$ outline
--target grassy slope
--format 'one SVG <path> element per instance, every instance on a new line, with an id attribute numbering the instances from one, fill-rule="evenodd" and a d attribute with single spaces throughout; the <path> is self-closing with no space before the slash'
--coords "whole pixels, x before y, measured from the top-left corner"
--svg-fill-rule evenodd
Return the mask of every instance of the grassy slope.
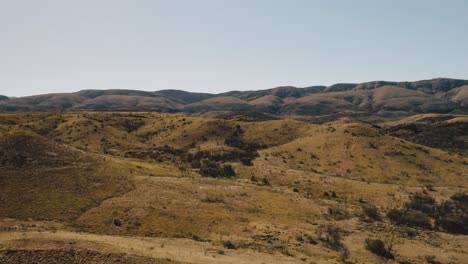
<path id="1" fill-rule="evenodd" d="M 438 191 L 430 194 L 439 200 L 446 199 L 455 192 L 466 191 L 466 158 L 439 150 L 422 146 L 385 134 L 377 128 L 351 120 L 342 120 L 321 125 L 314 125 L 292 120 L 281 120 L 261 122 L 243 122 L 228 120 L 209 119 L 168 114 L 130 113 L 69 113 L 60 115 L 40 114 L 2 114 L 0 121 L 1 138 L 13 131 L 30 134 L 41 141 L 43 152 L 33 153 L 55 152 L 61 155 L 46 157 L 47 161 L 59 160 L 56 166 L 36 165 L 19 169 L 14 168 L 1 171 L 2 189 L 0 215 L 18 218 L 61 220 L 73 225 L 73 229 L 102 234 L 189 238 L 196 240 L 206 240 L 215 245 L 228 240 L 242 248 L 309 259 L 333 263 L 340 253 L 326 248 L 323 244 L 314 245 L 295 240 L 297 236 L 309 235 L 317 237 L 327 223 L 333 223 L 346 231 L 345 243 L 358 262 L 376 262 L 377 258 L 364 249 L 364 238 L 383 236 L 391 226 L 387 222 L 367 223 L 358 221 L 362 201 L 375 205 L 383 212 L 403 204 L 412 193 L 419 192 L 429 183 Z M 160 162 L 148 157 L 124 158 L 127 150 L 146 151 L 166 145 L 187 151 L 230 149 L 224 143 L 224 139 L 237 125 L 242 126 L 244 141 L 265 145 L 252 167 L 234 163 L 239 179 L 218 179 L 202 178 L 189 169 L 180 170 L 181 160 Z M 451 245 L 445 243 L 450 240 L 459 245 L 464 244 L 453 236 L 442 234 L 435 238 L 424 232 L 417 238 L 401 238 L 422 252 L 440 252 L 443 260 L 451 256 L 462 261 L 466 253 L 453 251 Z M 347 213 L 347 218 L 336 221 L 328 212 L 329 207 L 339 208 Z M 423 258 L 398 246 L 399 259 L 413 260 Z M 271 187 L 250 180 L 251 176 L 270 179 Z M 446 253 L 437 250 L 431 245 L 434 241 L 441 244 Z M 325 197 L 323 193 L 335 190 L 337 197 Z M 113 224 L 117 218 L 121 226 Z M 101 138 L 106 138 L 106 144 L 102 144 Z"/>

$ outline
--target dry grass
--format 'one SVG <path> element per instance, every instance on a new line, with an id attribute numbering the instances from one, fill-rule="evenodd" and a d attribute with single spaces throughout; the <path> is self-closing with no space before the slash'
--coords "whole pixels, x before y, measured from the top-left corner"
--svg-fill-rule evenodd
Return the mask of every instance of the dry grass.
<path id="1" fill-rule="evenodd" d="M 330 223 L 343 231 L 343 244 L 351 253 L 344 257 L 356 263 L 370 263 L 381 261 L 365 249 L 364 239 L 382 237 L 389 232 L 398 236 L 400 243 L 394 248 L 397 260 L 419 262 L 432 251 L 442 263 L 463 262 L 467 259 L 466 237 L 421 230 L 417 236 L 409 236 L 406 229 L 391 225 L 384 216 L 383 221 L 362 222 L 362 204 L 375 205 L 383 217 L 390 208 L 402 207 L 415 192 L 427 192 L 439 202 L 458 192 L 467 192 L 466 157 L 423 146 L 385 134 L 383 130 L 351 119 L 345 119 L 318 125 L 292 120 L 249 122 L 193 117 L 175 114 L 135 113 L 102 113 L 84 112 L 56 114 L 33 113 L 27 114 L 0 114 L 0 149 L 9 159 L 0 170 L 0 217 L 17 218 L 0 223 L 0 229 L 11 230 L 0 234 L 0 246 L 25 247 L 15 242 L 23 235 L 12 231 L 26 230 L 25 237 L 35 247 L 41 247 L 38 238 L 65 241 L 72 239 L 81 241 L 83 247 L 113 253 L 130 252 L 139 256 L 170 259 L 183 262 L 208 263 L 340 263 L 343 252 L 331 249 L 320 239 Z M 208 151 L 213 154 L 234 151 L 236 147 L 226 145 L 225 140 L 238 126 L 242 129 L 242 141 L 262 146 L 251 167 L 231 160 L 238 177 L 232 179 L 204 178 L 184 160 L 184 154 Z M 26 157 L 24 165 L 14 167 L 11 157 Z M 59 229 L 56 233 L 39 233 L 35 231 Z M 58 221 L 49 226 L 36 220 Z M 24 145 L 18 140 L 28 139 Z M 59 247 L 52 243 L 50 248 Z"/>

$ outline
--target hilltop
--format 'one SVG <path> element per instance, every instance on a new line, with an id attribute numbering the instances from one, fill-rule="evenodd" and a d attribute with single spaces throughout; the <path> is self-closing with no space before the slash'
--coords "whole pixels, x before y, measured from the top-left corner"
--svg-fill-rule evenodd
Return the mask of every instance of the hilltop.
<path id="1" fill-rule="evenodd" d="M 219 94 L 195 93 L 177 90 L 164 90 L 153 92 L 130 90 L 85 90 L 73 93 L 47 94 L 0 100 L 0 111 L 145 111 L 173 113 L 177 112 L 195 115 L 208 115 L 215 118 L 221 112 L 222 116 L 226 116 L 226 112 L 252 112 L 274 116 L 295 115 L 330 115 L 341 114 L 395 116 L 407 116 L 419 113 L 442 113 L 463 114 L 468 112 L 468 80 L 439 78 L 435 79 L 412 82 L 398 82 L 378 81 L 355 84 L 347 83 L 328 86 L 314 86 L 302 88 L 287 86 L 255 91 L 233 91 Z"/>

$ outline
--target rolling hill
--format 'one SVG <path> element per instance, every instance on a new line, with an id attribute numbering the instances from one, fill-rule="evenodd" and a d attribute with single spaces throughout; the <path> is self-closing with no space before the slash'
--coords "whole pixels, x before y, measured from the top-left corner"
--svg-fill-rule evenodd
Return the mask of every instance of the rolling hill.
<path id="1" fill-rule="evenodd" d="M 286 118 L 253 122 L 236 118 L 210 118 L 179 113 L 66 111 L 62 112 L 44 112 L 0 113 L 0 260 L 5 262 L 78 258 L 84 262 L 108 263 L 104 259 L 126 263 L 290 263 L 375 263 L 388 260 L 369 249 L 370 239 L 393 244 L 393 262 L 422 263 L 432 260 L 442 263 L 463 263 L 468 259 L 466 232 L 467 157 L 463 154 L 466 147 L 448 142 L 466 140 L 466 115 L 425 114 L 389 120 L 375 119 L 372 124 L 350 117 L 315 123 Z M 227 101 L 235 105 L 288 103 L 277 94 L 260 97 L 250 101 L 232 95 L 202 100 L 196 103 Z M 396 96 L 393 89 L 383 86 L 372 90 L 359 89 L 359 93 L 373 92 L 373 97 L 369 104 L 378 104 Z M 320 92 L 297 98 L 307 103 L 320 99 Z M 123 95 L 86 92 L 87 96 L 96 99 Z M 426 93 L 414 89 L 406 91 L 410 96 L 426 98 Z M 339 94 L 348 93 L 346 89 L 337 88 Z M 133 94 L 129 97 L 146 98 L 140 94 Z"/>
<path id="2" fill-rule="evenodd" d="M 303 88 L 287 86 L 255 91 L 233 91 L 219 94 L 193 93 L 177 90 L 164 90 L 152 92 L 129 90 L 85 90 L 74 93 L 48 94 L 15 98 L 7 100 L 0 100 L 0 111 L 137 111 L 176 112 L 200 115 L 216 116 L 216 112 L 223 112 L 224 116 L 226 111 L 235 112 L 254 112 L 277 116 L 290 115 L 333 115 L 345 113 L 350 114 L 375 114 L 383 116 L 408 116 L 413 114 L 422 113 L 466 114 L 468 110 L 468 80 L 440 78 L 429 80 L 410 82 L 398 82 L 378 81 L 355 84 L 344 83 L 327 86 L 314 86 Z"/>

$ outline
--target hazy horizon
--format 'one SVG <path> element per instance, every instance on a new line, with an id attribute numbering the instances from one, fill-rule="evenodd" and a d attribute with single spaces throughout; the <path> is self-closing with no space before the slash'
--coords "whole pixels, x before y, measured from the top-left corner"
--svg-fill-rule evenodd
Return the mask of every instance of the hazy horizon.
<path id="1" fill-rule="evenodd" d="M 15 97 L 48 93 L 71 92 L 88 89 L 125 89 L 151 91 L 174 89 L 194 92 L 217 93 L 235 90 L 257 90 L 283 86 L 305 87 L 315 85 L 331 85 L 337 83 L 356 83 L 379 80 L 392 81 L 413 81 L 443 77 L 468 80 L 468 53 L 465 46 L 468 41 L 466 30 L 468 1 L 393 1 L 389 2 L 361 1 L 228 1 L 137 1 L 109 0 L 72 2 L 55 0 L 37 1 L 12 1 L 0 0 L 0 94 Z"/>

